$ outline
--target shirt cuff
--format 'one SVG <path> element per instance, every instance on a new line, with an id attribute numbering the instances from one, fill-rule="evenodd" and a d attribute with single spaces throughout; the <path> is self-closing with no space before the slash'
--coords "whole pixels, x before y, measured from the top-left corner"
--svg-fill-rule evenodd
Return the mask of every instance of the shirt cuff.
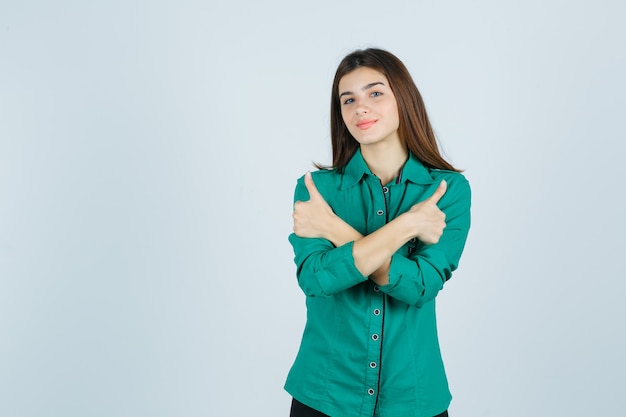
<path id="1" fill-rule="evenodd" d="M 399 254 L 394 254 L 391 259 L 389 274 L 389 284 L 380 287 L 381 290 L 389 295 L 410 305 L 420 307 L 425 303 L 432 300 L 443 287 L 444 280 L 437 269 L 433 265 L 422 259 L 411 260 Z"/>
<path id="2" fill-rule="evenodd" d="M 354 241 L 329 251 L 322 255 L 324 259 L 319 263 L 320 267 L 315 272 L 319 286 L 324 294 L 329 295 L 342 291 L 367 280 L 356 267 L 352 252 Z"/>

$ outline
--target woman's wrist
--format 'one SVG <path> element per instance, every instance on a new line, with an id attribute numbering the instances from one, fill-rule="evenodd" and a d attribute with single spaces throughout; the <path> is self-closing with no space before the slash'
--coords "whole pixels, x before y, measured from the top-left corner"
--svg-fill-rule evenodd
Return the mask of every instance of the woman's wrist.
<path id="1" fill-rule="evenodd" d="M 337 215 L 333 213 L 332 217 L 329 222 L 326 223 L 326 229 L 323 236 L 337 247 L 341 246 L 349 242 L 358 240 L 363 237 L 360 233 L 353 228 Z"/>
<path id="2" fill-rule="evenodd" d="M 389 272 L 390 268 L 391 258 L 381 265 L 376 271 L 374 271 L 370 276 L 371 280 L 377 284 L 382 286 L 389 284 Z"/>
<path id="3" fill-rule="evenodd" d="M 410 210 L 397 217 L 396 220 L 401 223 L 399 229 L 402 233 L 402 238 L 403 242 L 406 242 L 413 238 L 418 237 L 419 231 L 416 222 L 412 220 L 413 214 Z"/>

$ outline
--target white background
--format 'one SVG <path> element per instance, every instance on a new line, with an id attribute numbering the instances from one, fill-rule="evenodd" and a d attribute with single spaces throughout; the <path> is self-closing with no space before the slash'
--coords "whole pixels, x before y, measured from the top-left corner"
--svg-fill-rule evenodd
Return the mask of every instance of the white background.
<path id="1" fill-rule="evenodd" d="M 3 1 L 0 5 L 0 416 L 45 416 L 287 416 L 290 398 L 281 388 L 298 346 L 305 319 L 304 297 L 296 285 L 289 236 L 294 182 L 315 162 L 330 163 L 328 120 L 332 75 L 341 58 L 355 48 L 375 46 L 390 50 L 405 62 L 422 93 L 445 154 L 470 180 L 473 190 L 473 225 L 460 268 L 438 298 L 440 338 L 454 399 L 450 411 L 453 417 L 622 415 L 626 353 L 624 176 L 626 88 L 624 5 L 619 1 L 316 1 L 218 2 L 210 1 Z"/>

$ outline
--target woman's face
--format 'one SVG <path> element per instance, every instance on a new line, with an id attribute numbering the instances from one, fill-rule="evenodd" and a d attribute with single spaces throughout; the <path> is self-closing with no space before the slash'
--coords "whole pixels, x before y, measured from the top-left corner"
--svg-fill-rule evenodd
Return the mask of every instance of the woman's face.
<path id="1" fill-rule="evenodd" d="M 342 77 L 339 82 L 339 98 L 343 120 L 348 130 L 357 141 L 363 146 L 373 146 L 387 142 L 400 140 L 398 135 L 399 117 L 396 99 L 385 76 L 378 71 L 368 67 L 360 67 Z"/>

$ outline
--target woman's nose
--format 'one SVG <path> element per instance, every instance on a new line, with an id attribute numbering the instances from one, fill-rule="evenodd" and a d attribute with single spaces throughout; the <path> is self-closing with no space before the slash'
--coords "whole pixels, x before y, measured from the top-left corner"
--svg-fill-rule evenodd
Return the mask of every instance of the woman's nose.
<path id="1" fill-rule="evenodd" d="M 367 114 L 369 112 L 369 108 L 361 101 L 359 102 L 357 102 L 356 110 L 356 114 L 359 115 Z"/>

